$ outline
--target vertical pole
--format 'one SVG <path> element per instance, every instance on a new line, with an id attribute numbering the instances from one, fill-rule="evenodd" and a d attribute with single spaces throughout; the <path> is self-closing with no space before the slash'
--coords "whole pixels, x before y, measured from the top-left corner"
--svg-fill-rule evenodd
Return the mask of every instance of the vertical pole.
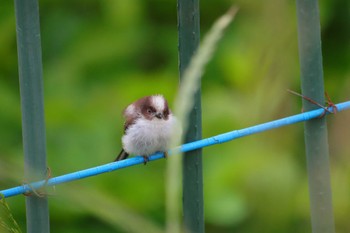
<path id="1" fill-rule="evenodd" d="M 309 184 L 309 188 L 311 215 L 312 233 L 330 233 L 335 232 L 332 204 L 332 197 L 330 179 L 329 152 L 328 147 L 326 117 L 312 120 L 305 122 L 305 138 L 307 162 Z M 301 83 L 303 95 L 307 96 L 322 104 L 325 102 L 324 97 L 324 89 L 322 63 L 320 23 L 319 15 L 318 0 L 297 0 L 298 33 L 299 49 L 299 55 L 301 70 Z M 303 107 L 306 112 L 318 107 L 303 99 Z"/>
<path id="2" fill-rule="evenodd" d="M 46 142 L 44 116 L 43 97 L 42 62 L 39 16 L 39 11 L 38 0 L 15 0 L 16 25 L 18 54 L 19 72 L 21 101 L 22 115 L 22 129 L 25 165 L 25 175 L 27 182 L 38 180 L 45 179 L 47 166 L 46 163 Z M 34 195 L 26 197 L 26 207 L 27 229 L 27 233 L 45 233 L 49 232 L 49 220 L 48 201 L 46 197 L 40 197 Z"/>
<path id="3" fill-rule="evenodd" d="M 199 233 L 204 232 L 203 194 L 202 160 L 202 149 L 197 150 L 185 153 L 183 160 L 183 210 L 184 226 L 187 231 Z M 199 45 L 200 36 L 199 13 L 199 0 L 178 0 L 178 21 L 179 43 L 179 59 L 180 81 L 192 57 Z M 190 114 L 189 120 L 188 129 L 185 135 L 185 142 L 195 141 L 201 139 L 202 135 L 201 124 L 201 93 L 200 89 L 195 93 L 194 106 Z"/>

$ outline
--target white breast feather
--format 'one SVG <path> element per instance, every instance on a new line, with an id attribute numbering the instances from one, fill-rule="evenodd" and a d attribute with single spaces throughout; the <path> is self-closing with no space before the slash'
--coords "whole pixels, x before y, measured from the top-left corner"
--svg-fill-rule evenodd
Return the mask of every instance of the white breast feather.
<path id="1" fill-rule="evenodd" d="M 138 155 L 150 155 L 156 152 L 164 152 L 169 149 L 172 133 L 173 132 L 176 120 L 172 115 L 169 115 L 168 121 L 155 119 L 150 121 L 143 118 L 138 119 L 136 123 L 132 125 L 126 130 L 125 134 L 122 138 L 123 147 L 125 151 L 131 154 Z"/>

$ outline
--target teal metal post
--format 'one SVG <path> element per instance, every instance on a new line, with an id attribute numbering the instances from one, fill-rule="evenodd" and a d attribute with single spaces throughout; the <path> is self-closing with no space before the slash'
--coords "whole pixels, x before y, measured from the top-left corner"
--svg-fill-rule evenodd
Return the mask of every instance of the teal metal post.
<path id="1" fill-rule="evenodd" d="M 47 167 L 46 162 L 46 142 L 44 116 L 42 66 L 41 43 L 40 35 L 39 12 L 38 0 L 15 0 L 16 25 L 18 54 L 19 72 L 21 101 L 22 115 L 22 130 L 25 166 L 25 176 L 27 182 L 45 179 Z M 49 220 L 48 201 L 46 196 L 40 197 L 34 195 L 26 197 L 26 207 L 27 229 L 27 233 L 45 233 L 49 232 Z"/>
<path id="2" fill-rule="evenodd" d="M 202 149 L 197 150 L 185 153 L 183 160 L 183 213 L 184 225 L 187 231 L 199 233 L 204 232 L 203 192 L 202 161 Z M 178 22 L 179 44 L 179 60 L 180 80 L 192 57 L 199 45 L 200 36 L 199 13 L 199 0 L 178 0 Z M 185 142 L 189 142 L 201 139 L 202 135 L 201 124 L 201 92 L 200 89 L 195 95 L 194 106 L 190 114 L 189 121 L 189 126 L 185 136 Z"/>
<path id="3" fill-rule="evenodd" d="M 305 122 L 305 139 L 309 184 L 309 188 L 311 215 L 312 233 L 331 233 L 335 232 L 332 204 L 332 198 L 330 178 L 329 150 L 328 146 L 327 133 L 326 117 L 312 120 Z M 324 94 L 324 87 L 322 62 L 321 41 L 319 9 L 317 0 L 297 0 L 298 33 L 299 47 L 299 55 L 301 70 L 301 83 L 303 95 L 311 98 L 321 104 L 325 103 Z M 305 111 L 316 109 L 318 107 L 303 99 L 303 107 Z"/>

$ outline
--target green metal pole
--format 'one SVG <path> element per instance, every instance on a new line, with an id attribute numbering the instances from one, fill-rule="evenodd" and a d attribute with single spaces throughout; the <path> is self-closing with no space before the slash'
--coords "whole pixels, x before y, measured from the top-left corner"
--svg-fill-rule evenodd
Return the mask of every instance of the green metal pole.
<path id="1" fill-rule="evenodd" d="M 22 112 L 22 127 L 25 167 L 25 176 L 27 182 L 45 179 L 47 167 L 46 162 L 46 142 L 44 116 L 43 91 L 42 68 L 41 42 L 40 35 L 39 12 L 38 0 L 15 0 L 16 25 L 19 69 L 20 88 Z M 48 201 L 46 196 L 40 197 L 34 195 L 26 197 L 26 207 L 27 229 L 27 233 L 45 233 L 49 232 L 49 218 Z"/>
<path id="2" fill-rule="evenodd" d="M 332 204 L 332 198 L 330 177 L 329 151 L 328 147 L 326 117 L 312 120 L 305 122 L 305 138 L 309 186 L 312 232 L 315 233 L 328 233 L 335 232 Z M 321 44 L 320 21 L 318 4 L 318 0 L 297 0 L 298 33 L 299 47 L 299 55 L 301 70 L 301 83 L 303 95 L 311 98 L 321 104 L 325 103 L 324 91 Z M 303 99 L 303 107 L 306 112 L 318 107 Z"/>
<path id="3" fill-rule="evenodd" d="M 202 161 L 202 152 L 201 149 L 185 153 L 183 160 L 183 216 L 185 229 L 189 232 L 194 232 L 199 233 L 204 232 L 203 192 Z M 199 12 L 199 0 L 178 0 L 178 21 L 179 43 L 179 59 L 180 81 L 191 59 L 199 44 L 200 37 Z M 199 92 L 195 93 L 194 106 L 190 114 L 189 120 L 188 129 L 185 135 L 185 142 L 189 142 L 201 139 L 202 135 L 201 122 L 201 92 L 199 88 Z"/>

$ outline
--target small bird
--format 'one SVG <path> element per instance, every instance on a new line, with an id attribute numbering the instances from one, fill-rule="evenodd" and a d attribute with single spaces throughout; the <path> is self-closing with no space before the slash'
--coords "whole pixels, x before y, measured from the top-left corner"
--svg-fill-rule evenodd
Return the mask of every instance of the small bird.
<path id="1" fill-rule="evenodd" d="M 142 155 L 144 159 L 144 164 L 146 164 L 149 160 L 148 156 L 156 152 L 164 152 L 166 158 L 166 152 L 169 148 L 176 120 L 168 106 L 166 99 L 161 95 L 153 95 L 144 97 L 127 106 L 123 113 L 125 118 L 124 129 L 124 134 L 122 138 L 122 144 L 123 148 L 115 160 L 115 161 L 124 160 L 131 154 L 138 155 Z"/>

